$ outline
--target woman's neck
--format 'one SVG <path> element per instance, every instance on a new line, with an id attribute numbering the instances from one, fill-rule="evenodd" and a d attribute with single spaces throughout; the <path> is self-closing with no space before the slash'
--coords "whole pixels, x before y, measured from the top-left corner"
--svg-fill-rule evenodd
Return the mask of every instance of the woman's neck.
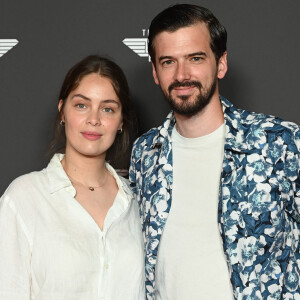
<path id="1" fill-rule="evenodd" d="M 106 173 L 105 160 L 105 155 L 102 156 L 92 157 L 83 156 L 82 154 L 68 153 L 67 150 L 65 155 L 61 162 L 64 169 L 71 181 L 76 181 L 76 182 L 86 186 L 97 186 L 102 183 L 107 175 Z"/>

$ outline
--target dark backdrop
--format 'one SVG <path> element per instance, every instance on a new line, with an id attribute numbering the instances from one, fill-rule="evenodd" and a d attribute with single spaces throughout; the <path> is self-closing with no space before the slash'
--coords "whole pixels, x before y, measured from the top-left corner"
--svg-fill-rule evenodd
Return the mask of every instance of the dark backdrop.
<path id="1" fill-rule="evenodd" d="M 153 83 L 151 67 L 147 57 L 140 57 L 122 42 L 127 38 L 145 38 L 150 21 L 159 12 L 166 7 L 177 2 L 166 0 L 88 0 L 84 1 L 74 0 L 31 1 L 1 0 L 0 7 L 0 41 L 6 39 L 16 39 L 19 43 L 0 58 L 0 92 L 1 98 L 0 121 L 1 134 L 0 189 L 1 194 L 10 182 L 19 175 L 43 168 L 48 162 L 45 154 L 53 132 L 53 120 L 56 114 L 59 89 L 66 72 L 75 63 L 89 54 L 107 55 L 118 63 L 127 75 L 140 123 L 139 132 L 141 133 L 161 123 L 169 110 L 158 87 Z M 209 7 L 228 30 L 228 57 L 229 69 L 225 79 L 221 80 L 221 93 L 238 107 L 275 115 L 294 122 L 300 123 L 300 106 L 298 98 L 298 87 L 300 63 L 299 55 L 300 49 L 300 1 L 266 0 L 262 1 L 248 0 L 205 0 L 203 1 L 181 1 L 181 3 L 193 3 Z"/>

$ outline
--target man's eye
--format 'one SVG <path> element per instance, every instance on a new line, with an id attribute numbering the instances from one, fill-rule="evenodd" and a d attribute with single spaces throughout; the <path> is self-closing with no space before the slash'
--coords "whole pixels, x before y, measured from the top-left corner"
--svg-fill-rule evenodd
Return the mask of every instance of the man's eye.
<path id="1" fill-rule="evenodd" d="M 81 109 L 86 108 L 86 106 L 84 104 L 80 103 L 76 105 L 77 107 Z"/>
<path id="2" fill-rule="evenodd" d="M 172 60 L 165 60 L 167 61 L 163 61 L 162 64 L 164 65 L 168 65 L 172 64 Z"/>
<path id="3" fill-rule="evenodd" d="M 192 60 L 196 62 L 200 61 L 204 58 L 200 57 L 192 57 Z"/>

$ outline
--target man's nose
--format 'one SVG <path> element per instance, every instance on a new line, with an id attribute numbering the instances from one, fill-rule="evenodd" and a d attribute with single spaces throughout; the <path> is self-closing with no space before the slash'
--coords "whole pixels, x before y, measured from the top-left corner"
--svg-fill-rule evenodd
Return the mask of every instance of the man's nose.
<path id="1" fill-rule="evenodd" d="M 183 81 L 191 79 L 190 78 L 190 71 L 188 67 L 185 62 L 178 62 L 177 65 L 175 76 L 175 78 L 174 79 L 179 82 L 183 82 Z"/>

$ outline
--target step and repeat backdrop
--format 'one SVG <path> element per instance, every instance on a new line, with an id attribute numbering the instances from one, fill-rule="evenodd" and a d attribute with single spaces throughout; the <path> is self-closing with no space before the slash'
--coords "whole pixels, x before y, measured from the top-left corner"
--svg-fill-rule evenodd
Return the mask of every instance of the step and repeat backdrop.
<path id="1" fill-rule="evenodd" d="M 1 133 L 0 178 L 0 193 L 2 194 L 10 182 L 19 175 L 45 167 L 48 162 L 46 154 L 49 143 L 53 136 L 53 124 L 57 109 L 58 94 L 65 74 L 72 65 L 89 54 L 99 54 L 111 58 L 121 66 L 127 76 L 139 123 L 138 134 L 162 123 L 169 109 L 159 89 L 152 80 L 152 71 L 147 52 L 147 38 L 149 24 L 154 16 L 168 6 L 178 2 L 167 0 L 93 0 L 33 1 L 1 0 L 0 7 L 0 95 L 1 99 L 0 118 Z M 249 110 L 276 115 L 288 120 L 300 123 L 300 101 L 298 96 L 300 61 L 300 1 L 267 0 L 261 1 L 247 0 L 204 0 L 202 1 L 183 1 L 179 3 L 192 3 L 207 7 L 215 14 L 228 31 L 228 59 L 229 69 L 225 78 L 220 83 L 221 94 L 227 98 L 237 106 Z"/>

